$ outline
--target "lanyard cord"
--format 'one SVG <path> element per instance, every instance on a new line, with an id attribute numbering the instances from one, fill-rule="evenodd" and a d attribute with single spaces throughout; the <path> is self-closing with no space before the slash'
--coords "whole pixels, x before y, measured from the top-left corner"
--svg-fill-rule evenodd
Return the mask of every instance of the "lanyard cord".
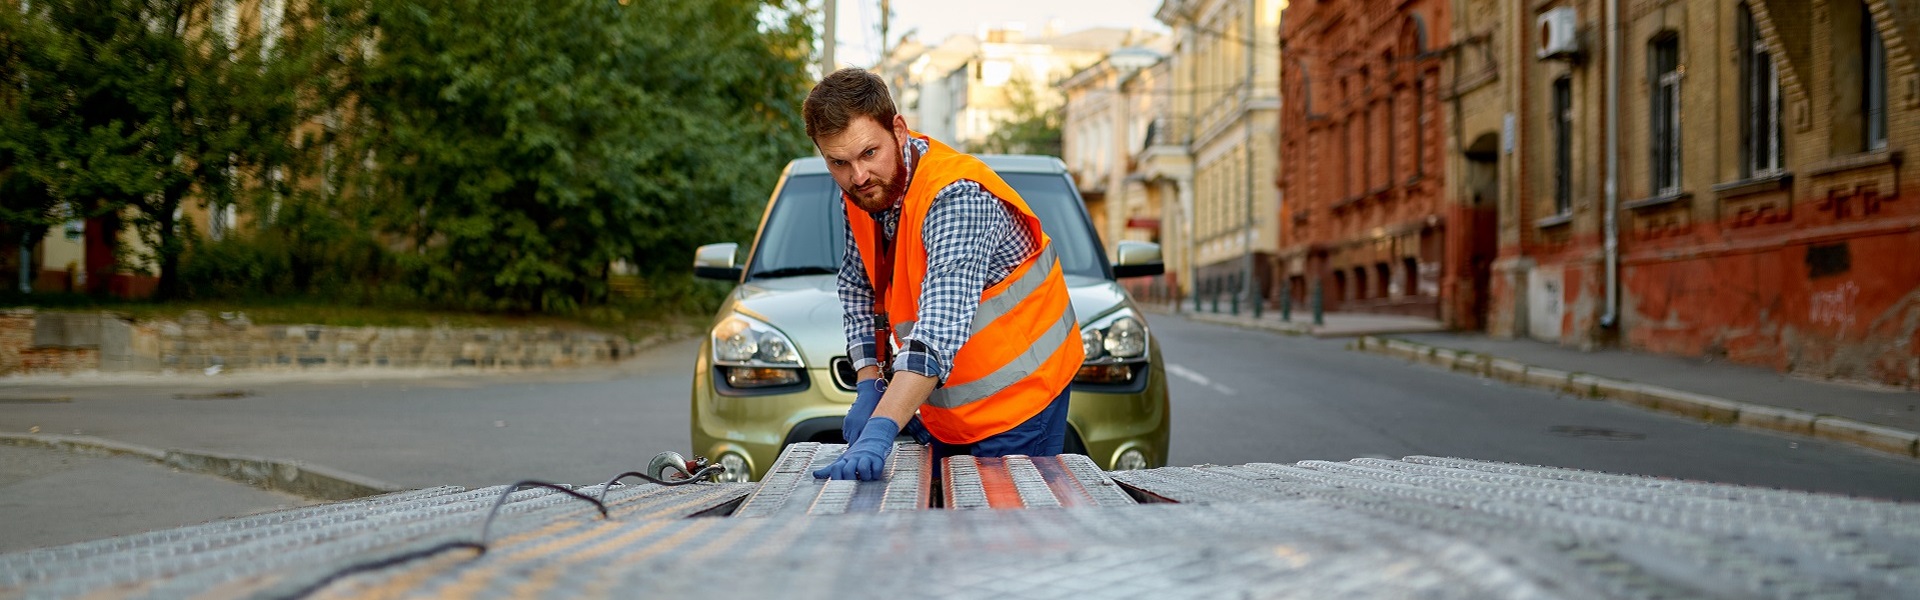
<path id="1" fill-rule="evenodd" d="M 892 341 L 892 328 L 886 308 L 886 300 L 891 281 L 893 265 L 893 241 L 885 235 L 883 218 L 873 219 L 874 228 L 873 237 L 877 251 L 875 258 L 875 274 L 873 279 L 875 326 L 875 353 L 884 381 L 890 375 L 891 367 L 890 349 Z"/>

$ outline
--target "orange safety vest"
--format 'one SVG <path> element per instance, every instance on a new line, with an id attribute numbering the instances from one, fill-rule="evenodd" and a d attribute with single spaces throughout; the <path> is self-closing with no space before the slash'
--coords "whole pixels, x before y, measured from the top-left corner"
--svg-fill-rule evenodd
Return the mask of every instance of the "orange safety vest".
<path id="1" fill-rule="evenodd" d="M 928 262 L 922 226 L 938 192 L 959 180 L 973 181 L 1014 210 L 1018 224 L 1027 228 L 1039 243 L 1037 249 L 1001 281 L 983 290 L 967 342 L 952 356 L 953 369 L 918 412 L 922 423 L 933 436 L 948 444 L 969 444 L 1006 431 L 1040 413 L 1068 386 L 1084 360 L 1084 351 L 1061 267 L 1038 218 L 1014 190 L 981 161 L 917 133 L 909 135 L 929 141 L 929 150 L 919 159 L 902 206 L 894 241 L 891 277 L 877 277 L 875 220 L 843 194 L 848 220 L 870 282 L 892 282 L 876 293 L 893 328 L 896 345 L 903 346 L 916 321 Z"/>

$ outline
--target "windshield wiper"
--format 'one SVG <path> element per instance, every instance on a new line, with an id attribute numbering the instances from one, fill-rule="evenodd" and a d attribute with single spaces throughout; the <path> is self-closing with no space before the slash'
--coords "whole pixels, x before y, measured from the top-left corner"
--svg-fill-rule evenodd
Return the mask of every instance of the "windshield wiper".
<path id="1" fill-rule="evenodd" d="M 801 266 L 797 267 L 788 267 L 757 272 L 751 275 L 750 279 L 778 278 L 810 275 L 837 274 L 839 270 L 818 266 Z"/>

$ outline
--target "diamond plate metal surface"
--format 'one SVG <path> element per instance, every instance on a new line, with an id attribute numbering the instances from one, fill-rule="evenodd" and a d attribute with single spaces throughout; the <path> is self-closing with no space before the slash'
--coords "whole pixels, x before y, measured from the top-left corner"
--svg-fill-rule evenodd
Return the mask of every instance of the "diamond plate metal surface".
<path id="1" fill-rule="evenodd" d="M 845 451 L 846 445 L 807 442 L 790 445 L 780 455 L 756 491 L 734 513 L 734 517 L 762 517 L 883 512 L 924 509 L 931 505 L 931 454 L 926 446 L 900 441 L 889 456 L 885 479 L 878 481 L 823 480 L 814 477 L 813 471 L 830 465 Z"/>
<path id="2" fill-rule="evenodd" d="M 1060 455 L 1049 457 L 1012 456 L 1001 458 L 985 458 L 969 456 L 948 457 L 943 463 L 944 507 L 957 510 L 970 510 L 992 508 L 1070 508 L 1074 507 L 1130 505 L 1136 502 L 1123 491 L 1085 455 Z"/>
<path id="3" fill-rule="evenodd" d="M 736 597 L 827 598 L 931 597 L 1114 598 L 1920 598 L 1920 505 L 1459 459 L 1420 457 L 1101 472 L 1085 457 L 953 459 L 944 464 L 947 510 L 924 510 L 932 465 L 922 447 L 900 445 L 888 480 L 858 483 L 813 481 L 810 471 L 838 457 L 839 445 L 798 444 L 787 450 L 762 484 L 620 485 L 607 491 L 610 519 L 579 500 L 545 489 L 519 490 L 503 511 L 484 555 L 465 548 L 340 576 L 342 569 L 474 537 L 498 489 L 439 488 L 273 513 L 179 529 L 0 556 L 0 597 L 278 598 L 313 589 L 317 598 Z M 690 518 L 723 513 L 737 503 L 732 518 Z"/>

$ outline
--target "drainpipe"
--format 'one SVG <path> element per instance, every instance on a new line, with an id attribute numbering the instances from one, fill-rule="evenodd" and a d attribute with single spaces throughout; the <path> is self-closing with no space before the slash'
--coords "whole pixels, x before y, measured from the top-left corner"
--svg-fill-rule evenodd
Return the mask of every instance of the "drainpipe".
<path id="1" fill-rule="evenodd" d="M 1604 232 L 1606 282 L 1605 287 L 1605 312 L 1601 319 L 1602 327 L 1612 329 L 1618 326 L 1619 272 L 1618 191 L 1619 183 L 1619 89 L 1621 84 L 1620 71 L 1620 13 L 1619 0 L 1608 0 L 1606 6 L 1608 23 L 1606 43 L 1608 47 L 1606 105 L 1606 160 Z"/>

